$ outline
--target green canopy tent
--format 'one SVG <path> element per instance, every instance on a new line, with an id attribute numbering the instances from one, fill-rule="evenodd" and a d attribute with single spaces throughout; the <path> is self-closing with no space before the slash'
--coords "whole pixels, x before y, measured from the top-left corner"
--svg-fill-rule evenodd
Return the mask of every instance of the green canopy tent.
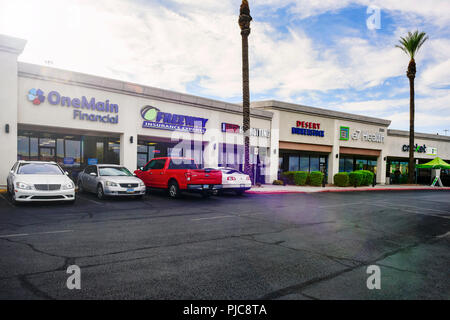
<path id="1" fill-rule="evenodd" d="M 437 182 L 442 188 L 442 183 L 440 179 L 440 169 L 450 169 L 450 164 L 447 163 L 437 156 L 436 158 L 427 163 L 423 164 L 418 164 L 417 163 L 416 168 L 424 168 L 435 169 L 435 177 L 433 181 L 432 186 L 436 185 Z"/>

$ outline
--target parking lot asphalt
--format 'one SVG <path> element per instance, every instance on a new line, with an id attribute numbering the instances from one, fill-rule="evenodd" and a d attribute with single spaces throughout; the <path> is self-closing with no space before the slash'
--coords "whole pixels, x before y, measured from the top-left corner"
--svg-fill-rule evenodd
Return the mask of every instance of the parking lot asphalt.
<path id="1" fill-rule="evenodd" d="M 109 199 L 101 201 L 91 194 L 79 194 L 75 204 L 42 203 L 13 206 L 4 194 L 0 194 L 0 299 L 307 299 L 450 299 L 450 191 L 392 191 L 388 192 L 371 192 L 296 194 L 225 196 L 204 199 L 197 195 L 186 195 L 177 200 L 169 199 L 163 192 L 153 192 L 142 199 Z M 81 290 L 69 290 L 66 284 L 70 264 L 81 268 Z M 378 265 L 381 271 L 381 289 L 368 290 L 368 265 Z"/>

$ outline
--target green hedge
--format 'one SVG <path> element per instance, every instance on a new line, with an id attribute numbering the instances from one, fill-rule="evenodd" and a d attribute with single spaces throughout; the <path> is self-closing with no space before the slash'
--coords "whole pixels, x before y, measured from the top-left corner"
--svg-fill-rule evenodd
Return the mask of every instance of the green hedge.
<path id="1" fill-rule="evenodd" d="M 309 175 L 310 185 L 315 186 L 321 186 L 323 181 L 324 175 L 322 172 L 318 171 L 312 171 Z"/>
<path id="2" fill-rule="evenodd" d="M 364 174 L 361 172 L 357 171 L 353 171 L 348 174 L 349 178 L 349 185 L 352 186 L 361 186 L 363 182 L 364 178 Z"/>
<path id="3" fill-rule="evenodd" d="M 298 171 L 294 172 L 294 181 L 295 185 L 303 186 L 306 185 L 307 177 L 308 177 L 308 173 L 304 171 Z"/>
<path id="4" fill-rule="evenodd" d="M 347 172 L 340 172 L 334 175 L 334 183 L 335 185 L 340 187 L 344 187 L 349 185 L 349 176 Z"/>
<path id="5" fill-rule="evenodd" d="M 363 180 L 361 184 L 367 186 L 372 184 L 373 182 L 374 177 L 374 173 L 370 171 L 366 170 L 359 170 L 355 172 L 359 172 L 363 174 Z"/>

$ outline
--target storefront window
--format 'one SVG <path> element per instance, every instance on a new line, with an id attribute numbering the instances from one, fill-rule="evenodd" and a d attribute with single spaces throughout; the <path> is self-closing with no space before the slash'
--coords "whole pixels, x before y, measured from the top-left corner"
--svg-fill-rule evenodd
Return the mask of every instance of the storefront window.
<path id="1" fill-rule="evenodd" d="M 38 138 L 30 137 L 30 156 L 29 160 L 34 161 L 40 160 L 39 159 L 39 153 Z"/>
<path id="2" fill-rule="evenodd" d="M 18 136 L 18 160 L 29 160 L 29 137 L 23 136 Z"/>
<path id="3" fill-rule="evenodd" d="M 119 164 L 120 158 L 120 145 L 116 139 L 100 137 L 53 134 L 44 132 L 19 130 L 18 135 L 18 159 L 23 159 L 35 161 L 56 161 L 63 167 L 67 169 L 84 168 L 88 163 L 88 159 L 94 159 L 99 163 L 104 163 Z M 106 145 L 109 150 L 104 151 Z M 103 155 L 109 155 L 107 158 Z M 72 172 L 72 170 L 67 171 Z"/>
<path id="4" fill-rule="evenodd" d="M 308 172 L 309 170 L 309 156 L 301 156 L 300 159 L 300 166 L 299 170 Z"/>
<path id="5" fill-rule="evenodd" d="M 299 171 L 299 156 L 289 156 L 289 171 Z"/>
<path id="6" fill-rule="evenodd" d="M 67 140 L 66 138 L 65 143 L 65 155 L 63 159 L 63 162 L 64 166 L 73 167 L 80 167 L 81 165 L 81 145 L 80 141 L 74 140 Z"/>
<path id="7" fill-rule="evenodd" d="M 298 152 L 287 150 L 280 150 L 280 172 L 291 171 L 303 171 L 307 172 L 316 171 L 321 171 L 323 170 L 326 175 L 327 173 L 327 159 L 328 155 L 322 155 L 318 153 L 314 153 Z"/>
<path id="8" fill-rule="evenodd" d="M 310 159 L 310 172 L 313 171 L 319 171 L 319 157 L 315 157 L 311 156 Z"/>

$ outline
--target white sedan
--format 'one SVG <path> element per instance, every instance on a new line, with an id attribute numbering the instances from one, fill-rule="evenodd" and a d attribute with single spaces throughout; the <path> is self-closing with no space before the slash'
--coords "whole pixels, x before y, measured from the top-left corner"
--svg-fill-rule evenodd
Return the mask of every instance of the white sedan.
<path id="1" fill-rule="evenodd" d="M 210 169 L 220 170 L 222 173 L 222 188 L 219 193 L 228 192 L 234 192 L 238 195 L 242 195 L 245 191 L 251 189 L 251 181 L 249 175 L 248 175 L 233 168 L 227 167 L 219 167 L 215 168 Z"/>
<path id="2" fill-rule="evenodd" d="M 10 172 L 7 178 L 7 189 L 12 199 L 13 203 L 19 202 L 42 201 L 66 201 L 73 204 L 75 200 L 75 186 L 72 181 L 59 165 L 54 162 L 36 161 L 21 161 L 15 163 Z"/>

